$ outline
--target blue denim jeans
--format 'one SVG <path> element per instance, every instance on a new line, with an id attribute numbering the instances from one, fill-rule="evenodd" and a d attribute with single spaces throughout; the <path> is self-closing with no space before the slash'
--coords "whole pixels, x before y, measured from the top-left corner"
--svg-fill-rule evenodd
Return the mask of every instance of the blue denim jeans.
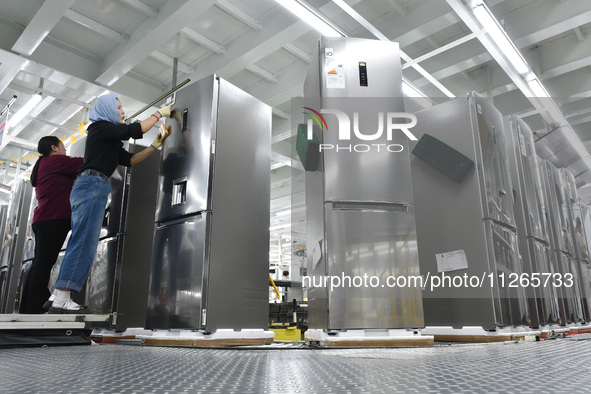
<path id="1" fill-rule="evenodd" d="M 108 197 L 111 189 L 108 179 L 99 176 L 83 174 L 76 179 L 70 197 L 72 212 L 72 233 L 67 246 L 55 287 L 57 289 L 70 289 L 78 292 L 82 289 L 92 266 L 96 254 L 104 215 Z"/>

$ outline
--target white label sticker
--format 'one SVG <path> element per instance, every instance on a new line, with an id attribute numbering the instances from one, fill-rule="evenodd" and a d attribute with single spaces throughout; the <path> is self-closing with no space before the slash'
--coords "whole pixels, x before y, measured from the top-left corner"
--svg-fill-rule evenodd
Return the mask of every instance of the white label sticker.
<path id="1" fill-rule="evenodd" d="M 464 250 L 459 250 L 455 251 L 436 254 L 437 265 L 437 269 L 439 273 L 449 271 L 464 269 L 468 269 L 468 264 L 466 256 Z"/>
<path id="2" fill-rule="evenodd" d="M 331 59 L 327 58 L 325 64 L 325 70 L 326 88 L 345 89 L 345 73 L 344 64 L 335 59 Z"/>

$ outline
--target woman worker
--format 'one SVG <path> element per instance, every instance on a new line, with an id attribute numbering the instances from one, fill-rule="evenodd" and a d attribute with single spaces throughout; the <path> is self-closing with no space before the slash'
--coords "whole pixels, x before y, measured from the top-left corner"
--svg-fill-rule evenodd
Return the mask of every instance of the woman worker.
<path id="1" fill-rule="evenodd" d="M 170 108 L 165 106 L 140 123 L 124 124 L 124 110 L 116 94 L 111 93 L 99 97 L 89 115 L 91 123 L 87 130 L 88 134 L 85 148 L 84 163 L 80 168 L 80 175 L 76 180 L 70 196 L 72 211 L 72 232 L 55 286 L 57 292 L 48 313 L 85 313 L 85 307 L 78 304 L 71 299 L 71 290 L 79 292 L 87 278 L 96 254 L 105 209 L 110 189 L 109 178 L 119 165 L 130 167 L 142 161 L 158 149 L 166 136 L 162 140 L 158 134 L 150 146 L 134 155 L 123 149 L 123 140 L 142 138 L 144 133 L 148 132 L 160 118 L 170 116 Z"/>
<path id="2" fill-rule="evenodd" d="M 34 166 L 31 175 L 31 184 L 36 190 L 35 194 L 38 204 L 34 211 L 32 222 L 32 228 L 35 235 L 35 243 L 34 258 L 25 282 L 19 309 L 19 313 L 36 314 L 46 313 L 48 306 L 43 307 L 49 296 L 48 284 L 51 270 L 56 261 L 62 246 L 71 227 L 71 212 L 69 198 L 79 168 L 83 163 L 83 158 L 74 158 L 66 155 L 66 149 L 61 141 L 55 136 L 45 136 L 38 141 L 38 151 L 41 155 Z"/>

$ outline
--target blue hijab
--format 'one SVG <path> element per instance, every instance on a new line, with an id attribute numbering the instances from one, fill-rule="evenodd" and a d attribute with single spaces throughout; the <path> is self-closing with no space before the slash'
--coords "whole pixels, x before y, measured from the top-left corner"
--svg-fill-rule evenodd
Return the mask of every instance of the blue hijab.
<path id="1" fill-rule="evenodd" d="M 119 124 L 121 123 L 118 110 L 117 108 L 116 99 L 119 99 L 115 93 L 110 93 L 101 96 L 98 98 L 89 115 L 89 121 L 94 122 L 105 120 L 115 124 Z"/>

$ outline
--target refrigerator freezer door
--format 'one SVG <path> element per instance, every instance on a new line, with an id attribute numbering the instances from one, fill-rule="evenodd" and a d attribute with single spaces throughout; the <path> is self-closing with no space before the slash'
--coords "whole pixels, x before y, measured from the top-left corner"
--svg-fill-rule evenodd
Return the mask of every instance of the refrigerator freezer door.
<path id="1" fill-rule="evenodd" d="M 530 318 L 528 305 L 524 287 L 510 283 L 514 278 L 518 278 L 523 272 L 520 265 L 517 235 L 515 231 L 487 220 L 484 224 L 487 241 L 487 247 L 491 269 L 496 275 L 493 282 L 493 301 L 495 309 L 495 317 L 497 326 L 504 327 L 529 325 Z"/>
<path id="2" fill-rule="evenodd" d="M 414 213 L 411 205 L 407 211 L 367 211 L 355 210 L 333 204 L 326 204 L 326 227 L 327 273 L 330 278 L 338 278 L 342 280 L 342 285 L 331 290 L 327 288 L 329 315 L 328 329 L 404 328 L 424 326 L 420 287 L 407 286 L 390 288 L 387 284 L 388 277 L 407 277 L 420 275 L 418 261 Z M 346 284 L 347 278 L 351 278 L 351 284 Z M 362 279 L 366 282 L 360 285 Z"/>
<path id="3" fill-rule="evenodd" d="M 153 246 L 150 285 L 146 323 L 146 327 L 152 329 L 201 329 L 201 314 L 204 277 L 203 277 L 206 248 L 206 235 L 210 217 L 210 213 L 191 217 L 184 221 L 179 221 L 156 229 Z"/>
<path id="4" fill-rule="evenodd" d="M 515 221 L 514 217 L 512 187 L 508 164 L 507 149 L 502 114 L 487 100 L 474 93 L 470 95 L 471 113 L 474 118 L 475 125 L 473 129 L 477 150 L 481 152 L 482 177 L 480 178 L 483 197 L 483 210 L 485 219 L 489 218 L 515 228 Z"/>
<path id="5" fill-rule="evenodd" d="M 117 253 L 119 242 L 119 237 L 112 237 L 100 241 L 97 249 L 97 253 L 87 282 L 86 303 L 89 309 L 90 313 L 109 313 L 113 312 L 113 289 L 115 278 L 117 263 Z"/>
<path id="6" fill-rule="evenodd" d="M 173 128 L 171 134 L 167 139 L 163 147 L 156 215 L 156 222 L 161 222 L 174 218 L 211 209 L 210 194 L 210 177 L 215 136 L 217 107 L 218 83 L 216 77 L 212 75 L 182 89 L 176 92 L 176 101 L 173 105 L 173 114 L 166 121 L 166 125 Z"/>

